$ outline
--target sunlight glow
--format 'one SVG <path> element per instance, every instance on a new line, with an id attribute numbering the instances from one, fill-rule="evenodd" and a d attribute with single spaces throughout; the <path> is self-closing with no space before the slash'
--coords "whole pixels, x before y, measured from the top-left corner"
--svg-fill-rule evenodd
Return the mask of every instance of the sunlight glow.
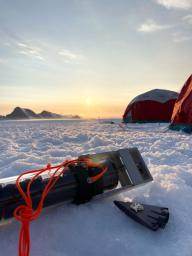
<path id="1" fill-rule="evenodd" d="M 92 99 L 88 98 L 87 97 L 85 101 L 87 105 L 91 105 L 92 101 L 93 103 Z"/>

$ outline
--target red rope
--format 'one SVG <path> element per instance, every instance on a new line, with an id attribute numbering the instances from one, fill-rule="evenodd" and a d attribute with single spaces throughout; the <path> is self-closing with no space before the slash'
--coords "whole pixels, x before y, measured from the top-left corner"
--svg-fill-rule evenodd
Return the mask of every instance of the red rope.
<path id="1" fill-rule="evenodd" d="M 16 185 L 25 203 L 25 204 L 17 207 L 14 211 L 14 216 L 17 220 L 21 222 L 21 226 L 19 238 L 18 256 L 30 256 L 30 222 L 37 219 L 41 213 L 43 208 L 44 201 L 46 197 L 49 192 L 57 182 L 60 177 L 66 172 L 68 166 L 73 164 L 84 163 L 89 167 L 99 167 L 102 171 L 98 175 L 89 178 L 89 183 L 93 183 L 100 179 L 104 175 L 108 167 L 104 168 L 99 164 L 93 163 L 91 160 L 84 159 L 80 160 L 76 160 L 66 161 L 61 164 L 56 166 L 51 166 L 49 163 L 46 168 L 37 170 L 32 170 L 25 172 L 18 176 L 16 181 Z M 50 178 L 43 191 L 38 205 L 36 209 L 34 209 L 30 192 L 31 186 L 36 178 L 45 173 L 49 172 Z M 21 178 L 29 174 L 34 175 L 28 183 L 26 192 L 24 192 L 20 184 Z M 52 174 L 50 171 L 55 169 L 55 170 Z"/>

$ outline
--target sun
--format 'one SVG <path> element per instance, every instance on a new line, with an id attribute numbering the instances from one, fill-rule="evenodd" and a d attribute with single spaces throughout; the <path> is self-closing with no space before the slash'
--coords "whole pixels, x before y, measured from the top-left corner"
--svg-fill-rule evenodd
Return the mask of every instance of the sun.
<path id="1" fill-rule="evenodd" d="M 92 99 L 88 98 L 87 97 L 85 101 L 87 105 L 90 105 L 92 103 Z"/>

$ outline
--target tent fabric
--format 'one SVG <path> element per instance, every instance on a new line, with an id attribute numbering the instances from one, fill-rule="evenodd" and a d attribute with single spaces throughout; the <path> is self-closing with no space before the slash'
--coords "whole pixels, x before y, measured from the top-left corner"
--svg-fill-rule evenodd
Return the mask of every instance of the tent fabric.
<path id="1" fill-rule="evenodd" d="M 165 103 L 171 99 L 175 98 L 174 99 L 178 97 L 178 94 L 176 92 L 167 90 L 158 89 L 154 89 L 152 90 L 137 96 L 129 103 L 130 105 L 134 103 L 148 100 L 152 100 L 156 102 L 163 103 Z"/>
<path id="2" fill-rule="evenodd" d="M 171 119 L 172 123 L 177 124 L 192 124 L 192 74 L 185 83 L 183 87 L 175 104 L 173 111 L 172 117 Z"/>
<path id="3" fill-rule="evenodd" d="M 144 122 L 169 122 L 171 119 L 171 117 L 174 105 L 178 95 L 177 93 L 172 91 L 159 89 L 155 89 L 147 92 L 136 97 L 131 101 L 127 107 L 123 116 L 123 121 L 127 123 Z"/>
<path id="4" fill-rule="evenodd" d="M 175 103 L 171 119 L 171 123 L 170 128 L 174 130 L 182 130 L 187 132 L 191 132 L 192 130 L 192 74 L 187 80 L 182 88 L 177 100 Z"/>

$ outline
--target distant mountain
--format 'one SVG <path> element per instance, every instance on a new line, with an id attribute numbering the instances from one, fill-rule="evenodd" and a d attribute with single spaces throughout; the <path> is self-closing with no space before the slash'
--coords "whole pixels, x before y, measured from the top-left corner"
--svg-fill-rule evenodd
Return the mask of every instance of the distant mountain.
<path id="1" fill-rule="evenodd" d="M 78 115 L 72 115 L 71 118 L 74 119 L 80 119 L 82 118 Z"/>
<path id="2" fill-rule="evenodd" d="M 59 119 L 63 118 L 76 119 L 80 119 L 80 116 L 76 115 L 62 115 L 50 112 L 45 110 L 38 114 L 37 114 L 33 111 L 29 109 L 18 107 L 16 107 L 12 112 L 4 117 L 2 116 L 0 116 L 0 119 Z"/>
<path id="3" fill-rule="evenodd" d="M 18 107 L 16 107 L 10 114 L 6 115 L 6 118 L 9 119 L 31 119 L 38 118 L 38 115 L 34 112 L 32 110 Z"/>
<path id="4" fill-rule="evenodd" d="M 37 115 L 39 116 L 37 117 L 42 118 L 46 118 L 44 119 L 51 118 L 62 118 L 65 116 L 58 114 L 47 111 L 43 111 Z"/>
<path id="5" fill-rule="evenodd" d="M 80 116 L 78 115 L 62 115 L 54 113 L 47 111 L 43 110 L 45 111 L 43 111 L 40 113 L 38 115 L 39 118 L 43 118 L 48 119 L 48 118 L 53 119 L 65 118 L 74 119 L 80 119 Z"/>

